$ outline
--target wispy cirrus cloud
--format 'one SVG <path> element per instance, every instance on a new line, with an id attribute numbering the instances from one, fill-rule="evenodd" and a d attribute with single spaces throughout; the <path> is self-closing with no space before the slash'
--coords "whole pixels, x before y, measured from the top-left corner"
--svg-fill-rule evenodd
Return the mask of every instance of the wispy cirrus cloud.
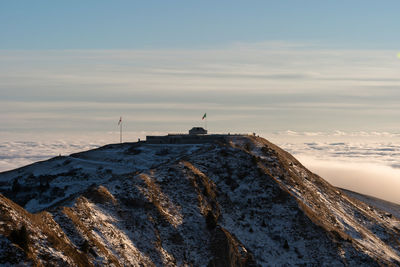
<path id="1" fill-rule="evenodd" d="M 200 112 L 209 111 L 210 127 L 214 126 L 216 131 L 231 131 L 234 126 L 239 131 L 265 131 L 291 128 L 302 131 L 322 131 L 337 128 L 351 130 L 378 129 L 387 131 L 396 129 L 396 119 L 400 114 L 395 100 L 400 96 L 398 72 L 399 63 L 395 51 L 375 50 L 348 50 L 323 48 L 310 44 L 273 43 L 237 44 L 217 49 L 145 50 L 73 50 L 51 51 L 0 51 L 0 84 L 1 114 L 8 114 L 1 118 L 0 131 L 17 128 L 13 122 L 25 117 L 29 113 L 35 116 L 35 125 L 43 125 L 32 129 L 47 127 L 48 118 L 38 114 L 49 112 L 71 127 L 62 130 L 79 131 L 83 124 L 76 121 L 75 114 L 86 114 L 80 118 L 90 120 L 95 129 L 109 130 L 111 124 L 95 123 L 100 118 L 123 116 L 141 118 L 134 126 L 143 130 L 159 130 L 145 120 L 154 122 L 153 116 L 159 116 L 160 120 L 169 121 L 171 128 L 180 128 L 187 115 L 196 123 Z M 230 119 L 225 123 L 212 124 L 212 118 L 221 118 L 229 114 L 237 118 L 234 124 Z M 255 118 L 250 124 L 248 117 Z M 176 114 L 182 116 L 181 121 Z"/>

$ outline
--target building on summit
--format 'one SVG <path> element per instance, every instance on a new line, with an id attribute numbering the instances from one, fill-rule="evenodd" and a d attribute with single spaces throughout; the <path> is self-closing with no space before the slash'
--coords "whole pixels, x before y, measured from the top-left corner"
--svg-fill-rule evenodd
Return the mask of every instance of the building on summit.
<path id="1" fill-rule="evenodd" d="M 189 135 L 205 134 L 207 134 L 207 130 L 203 129 L 205 128 L 199 127 L 194 127 L 190 130 L 189 131 Z"/>
<path id="2" fill-rule="evenodd" d="M 151 144 L 194 144 L 209 143 L 213 143 L 217 141 L 223 141 L 226 136 L 231 134 L 208 134 L 208 131 L 201 127 L 194 127 L 190 129 L 188 134 L 179 133 L 177 134 L 173 134 L 169 133 L 168 135 L 162 136 L 146 136 L 146 143 Z"/>

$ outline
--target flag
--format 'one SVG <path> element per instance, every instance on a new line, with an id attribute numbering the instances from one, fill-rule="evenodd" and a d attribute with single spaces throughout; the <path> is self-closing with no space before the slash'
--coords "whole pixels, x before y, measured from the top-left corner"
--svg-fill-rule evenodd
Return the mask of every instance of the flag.
<path id="1" fill-rule="evenodd" d="M 202 118 L 203 121 L 206 117 L 206 114 L 205 112 Z"/>
<path id="2" fill-rule="evenodd" d="M 119 126 L 122 122 L 122 118 L 121 116 L 118 122 L 118 124 Z"/>

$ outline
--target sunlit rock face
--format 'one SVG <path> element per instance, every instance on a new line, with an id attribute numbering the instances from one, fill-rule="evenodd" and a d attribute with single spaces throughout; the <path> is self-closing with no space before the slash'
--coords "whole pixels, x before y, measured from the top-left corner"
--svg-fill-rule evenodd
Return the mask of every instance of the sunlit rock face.
<path id="1" fill-rule="evenodd" d="M 393 215 L 350 197 L 306 169 L 292 156 L 266 140 L 255 136 L 227 136 L 213 143 L 197 144 L 148 144 L 144 142 L 109 145 L 94 150 L 56 158 L 0 174 L 0 264 L 25 264 L 51 266 L 248 266 L 309 265 L 313 266 L 400 265 L 400 251 L 398 243 L 400 235 L 400 220 Z"/>

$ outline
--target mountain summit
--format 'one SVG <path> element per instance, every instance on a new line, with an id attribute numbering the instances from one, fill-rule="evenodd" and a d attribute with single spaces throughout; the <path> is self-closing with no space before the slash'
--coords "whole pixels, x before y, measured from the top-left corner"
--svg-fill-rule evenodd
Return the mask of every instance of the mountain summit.
<path id="1" fill-rule="evenodd" d="M 305 168 L 291 155 L 264 139 L 256 136 L 226 136 L 213 142 L 198 144 L 151 144 L 144 142 L 107 145 L 97 149 L 52 159 L 0 174 L 0 264 L 9 265 L 25 264 L 43 266 L 332 266 L 360 266 L 400 265 L 400 220 L 391 214 L 384 212 L 351 197 Z"/>

